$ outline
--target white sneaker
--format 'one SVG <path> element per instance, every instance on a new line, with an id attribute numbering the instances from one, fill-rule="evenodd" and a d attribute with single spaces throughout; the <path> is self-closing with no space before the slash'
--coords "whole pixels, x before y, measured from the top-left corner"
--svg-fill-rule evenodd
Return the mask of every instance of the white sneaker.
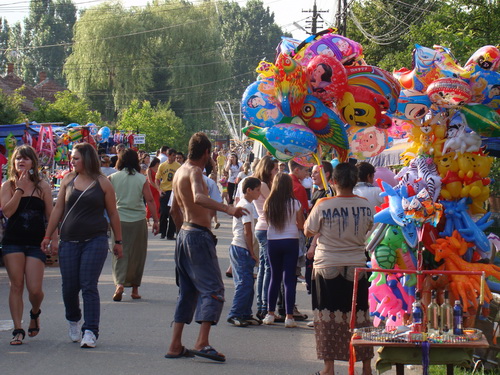
<path id="1" fill-rule="evenodd" d="M 307 323 L 307 325 L 308 327 L 312 327 L 313 329 L 314 325 L 314 321 L 311 321 Z"/>
<path id="2" fill-rule="evenodd" d="M 293 319 L 285 319 L 285 328 L 294 328 L 298 326 L 296 321 Z"/>
<path id="3" fill-rule="evenodd" d="M 89 330 L 85 330 L 83 337 L 81 341 L 81 348 L 95 348 L 96 344 L 96 337 L 93 332 Z"/>
<path id="4" fill-rule="evenodd" d="M 72 342 L 79 342 L 81 339 L 81 330 L 80 321 L 76 322 L 70 321 L 68 321 L 69 325 L 68 335 Z"/>
<path id="5" fill-rule="evenodd" d="M 274 324 L 275 319 L 275 315 L 273 315 L 267 314 L 263 320 L 263 324 L 267 325 L 271 325 Z"/>

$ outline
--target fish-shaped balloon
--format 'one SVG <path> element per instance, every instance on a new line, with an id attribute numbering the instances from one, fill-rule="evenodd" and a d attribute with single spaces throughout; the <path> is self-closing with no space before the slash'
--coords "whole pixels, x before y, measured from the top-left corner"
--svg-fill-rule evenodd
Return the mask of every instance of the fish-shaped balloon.
<path id="1" fill-rule="evenodd" d="M 275 82 L 275 96 L 280 103 L 282 112 L 287 116 L 295 116 L 299 114 L 307 94 L 307 77 L 302 66 L 288 55 L 280 54 L 277 59 L 275 66 L 275 72 L 274 76 Z"/>
<path id="2" fill-rule="evenodd" d="M 300 157 L 315 152 L 318 146 L 318 142 L 315 134 L 308 128 L 302 125 L 292 124 L 280 124 L 266 128 L 262 128 L 255 126 L 249 126 L 242 129 L 243 134 L 262 143 L 271 154 L 279 160 L 286 162 L 296 157 Z"/>

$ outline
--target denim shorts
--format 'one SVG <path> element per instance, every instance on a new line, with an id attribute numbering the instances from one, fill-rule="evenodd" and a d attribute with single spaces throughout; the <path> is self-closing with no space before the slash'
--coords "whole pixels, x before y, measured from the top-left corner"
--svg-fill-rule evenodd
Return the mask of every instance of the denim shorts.
<path id="1" fill-rule="evenodd" d="M 23 253 L 27 257 L 33 257 L 39 259 L 44 263 L 46 262 L 46 254 L 41 250 L 40 246 L 22 245 L 2 245 L 2 254 L 5 255 L 15 253 Z"/>

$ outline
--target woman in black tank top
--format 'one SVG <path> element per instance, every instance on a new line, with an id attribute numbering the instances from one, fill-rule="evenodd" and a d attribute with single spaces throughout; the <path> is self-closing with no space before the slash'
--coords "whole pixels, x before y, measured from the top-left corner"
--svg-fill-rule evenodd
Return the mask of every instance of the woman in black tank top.
<path id="1" fill-rule="evenodd" d="M 38 169 L 38 160 L 35 150 L 26 144 L 15 149 L 9 167 L 9 178 L 1 187 L 0 194 L 3 213 L 8 219 L 2 243 L 3 258 L 8 272 L 10 283 L 9 305 L 14 325 L 13 338 L 9 344 L 14 345 L 22 345 L 26 333 L 22 327 L 24 279 L 31 304 L 30 319 L 28 334 L 32 338 L 39 333 L 40 327 L 39 317 L 41 312 L 40 307 L 44 296 L 42 288 L 46 254 L 51 254 L 50 247 L 43 253 L 40 247 L 45 231 L 45 225 L 52 211 L 52 203 L 51 188 L 47 182 L 42 181 Z"/>
<path id="2" fill-rule="evenodd" d="M 63 179 L 54 210 L 47 227 L 45 236 L 42 242 L 42 249 L 47 248 L 51 242 L 50 236 L 55 232 L 59 221 L 61 234 L 59 246 L 56 241 L 52 241 L 52 247 L 59 247 L 59 263 L 62 279 L 62 291 L 68 325 L 68 335 L 73 342 L 81 341 L 81 348 L 94 348 L 99 335 L 100 303 L 98 288 L 98 280 L 108 253 L 107 221 L 104 217 L 104 209 L 108 213 L 115 240 L 113 251 L 117 258 L 122 257 L 122 236 L 119 217 L 116 206 L 115 193 L 110 181 L 101 174 L 97 151 L 89 143 L 80 143 L 73 146 L 71 163 L 74 171 L 66 175 Z M 80 289 L 84 306 L 83 324 L 80 323 L 82 316 L 79 301 Z"/>

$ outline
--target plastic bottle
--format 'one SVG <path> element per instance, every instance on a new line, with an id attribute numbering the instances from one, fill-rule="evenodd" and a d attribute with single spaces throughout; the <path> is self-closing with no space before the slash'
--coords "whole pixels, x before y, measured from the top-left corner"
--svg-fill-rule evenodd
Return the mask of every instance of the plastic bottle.
<path id="1" fill-rule="evenodd" d="M 440 310 L 439 306 L 436 301 L 437 294 L 435 290 L 431 290 L 431 301 L 427 308 L 427 329 L 428 333 L 438 333 L 440 328 L 439 320 L 440 314 Z"/>
<path id="2" fill-rule="evenodd" d="M 416 291 L 415 295 L 416 299 L 412 306 L 412 312 L 413 328 L 413 332 L 422 332 L 423 316 L 423 311 L 420 300 L 420 293 Z"/>
<path id="3" fill-rule="evenodd" d="M 463 333 L 463 310 L 459 299 L 455 301 L 455 305 L 453 308 L 453 331 L 454 335 L 462 335 Z"/>
<path id="4" fill-rule="evenodd" d="M 445 290 L 444 295 L 444 301 L 442 305 L 440 306 L 441 330 L 442 333 L 447 333 L 452 329 L 453 325 L 453 308 L 450 303 L 449 300 L 449 294 L 448 290 Z"/>

